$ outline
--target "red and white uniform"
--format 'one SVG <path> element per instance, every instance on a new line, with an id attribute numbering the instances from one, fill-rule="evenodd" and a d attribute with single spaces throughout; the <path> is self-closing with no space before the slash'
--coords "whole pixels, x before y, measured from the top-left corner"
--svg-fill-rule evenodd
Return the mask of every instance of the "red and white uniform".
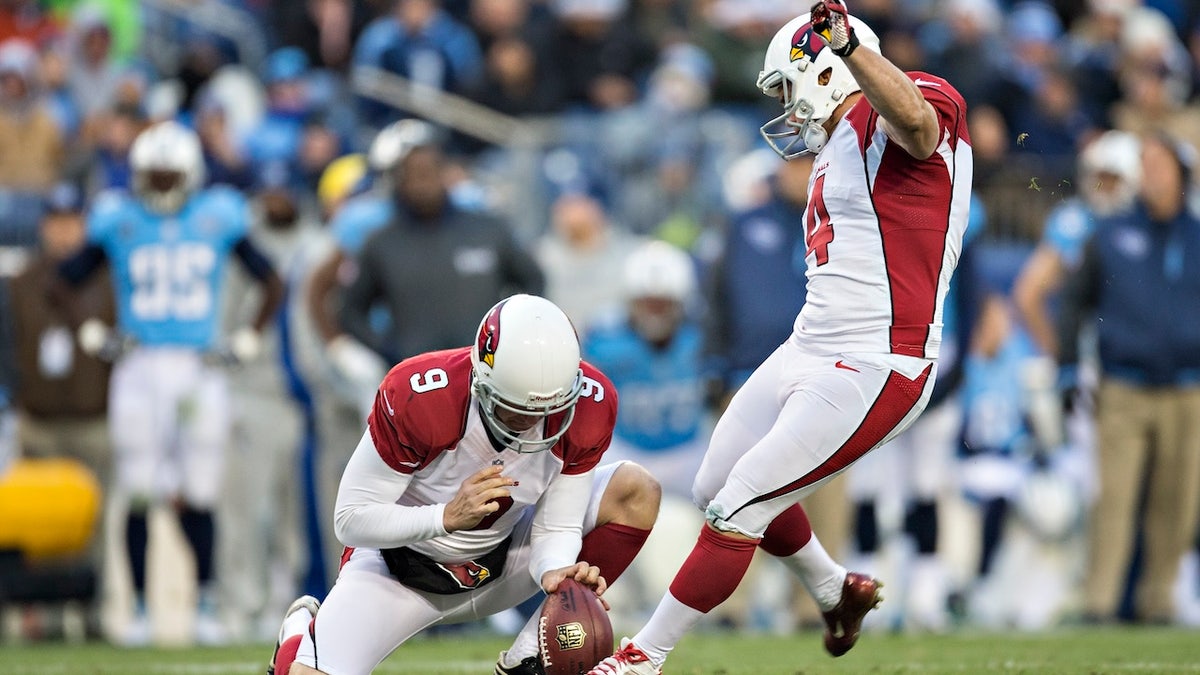
<path id="1" fill-rule="evenodd" d="M 824 353 L 860 352 L 889 353 L 937 359 L 941 338 L 943 302 L 960 253 L 962 237 L 966 228 L 972 181 L 972 158 L 966 124 L 966 107 L 959 93 L 943 79 L 923 73 L 909 73 L 936 112 L 943 131 L 936 152 L 927 160 L 917 160 L 883 134 L 878 115 L 864 97 L 846 114 L 814 161 L 805 216 L 807 280 L 805 305 L 796 319 L 792 341 L 807 350 Z"/>
<path id="2" fill-rule="evenodd" d="M 539 592 L 542 573 L 575 563 L 583 534 L 595 526 L 600 499 L 617 464 L 596 468 L 610 441 L 617 411 L 616 391 L 610 381 L 590 364 L 582 363 L 585 386 L 566 434 L 548 452 L 526 453 L 494 449 L 470 391 L 471 363 L 470 348 L 427 353 L 394 366 L 381 385 L 368 421 L 368 431 L 349 462 L 339 488 L 334 529 L 347 548 L 338 579 L 301 644 L 296 661 L 332 675 L 367 674 L 403 641 L 430 625 L 475 620 L 512 607 Z M 500 576 L 476 589 L 448 596 L 418 591 L 401 584 L 390 574 L 379 549 L 405 546 L 441 563 L 460 563 L 476 559 L 500 545 L 510 535 L 514 536 Z M 447 533 L 443 527 L 443 511 L 467 478 L 492 464 L 503 464 L 503 474 L 520 482 L 510 488 L 512 499 L 472 530 Z M 534 440 L 557 430 L 564 416 L 551 416 L 521 435 Z"/>
<path id="3" fill-rule="evenodd" d="M 775 516 L 868 452 L 903 431 L 923 410 L 933 386 L 941 337 L 943 302 L 958 259 L 968 215 L 972 177 L 972 160 L 964 101 L 946 80 L 923 73 L 908 74 L 935 111 L 942 134 L 933 156 L 919 161 L 885 136 L 877 113 L 863 95 L 841 120 L 815 161 L 805 219 L 807 298 L 789 339 L 755 371 L 720 419 L 694 486 L 694 497 L 717 526 L 759 537 Z"/>

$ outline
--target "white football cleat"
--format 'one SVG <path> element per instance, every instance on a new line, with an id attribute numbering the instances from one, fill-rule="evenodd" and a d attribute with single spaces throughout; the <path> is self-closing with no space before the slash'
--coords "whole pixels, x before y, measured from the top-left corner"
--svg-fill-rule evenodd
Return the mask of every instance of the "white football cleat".
<path id="1" fill-rule="evenodd" d="M 228 643 L 228 635 L 225 627 L 213 609 L 203 608 L 196 612 L 193 629 L 195 640 L 198 645 L 205 646 L 220 646 Z"/>
<path id="2" fill-rule="evenodd" d="M 276 646 L 267 669 L 267 675 L 275 675 L 275 662 L 278 651 L 283 642 L 292 636 L 298 634 L 293 627 L 296 621 L 303 621 L 305 627 L 316 615 L 320 606 L 320 600 L 310 595 L 305 595 L 296 599 L 286 610 L 279 633 Z"/>
<path id="3" fill-rule="evenodd" d="M 661 675 L 661 669 L 652 662 L 646 654 L 636 647 L 630 638 L 623 638 L 621 642 L 621 648 L 611 656 L 606 658 L 590 670 L 587 675 Z"/>
<path id="4" fill-rule="evenodd" d="M 144 609 L 135 610 L 124 629 L 115 637 L 115 642 L 119 647 L 133 648 L 146 647 L 151 643 L 152 635 L 151 625 L 149 621 L 147 613 Z"/>

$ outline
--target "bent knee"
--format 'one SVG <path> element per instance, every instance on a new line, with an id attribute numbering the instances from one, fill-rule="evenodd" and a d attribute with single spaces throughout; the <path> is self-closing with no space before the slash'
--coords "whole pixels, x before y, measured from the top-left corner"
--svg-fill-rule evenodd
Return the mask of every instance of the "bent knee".
<path id="1" fill-rule="evenodd" d="M 293 662 L 289 670 L 287 675 L 325 675 L 323 672 L 308 666 L 301 664 L 297 662 Z"/>
<path id="2" fill-rule="evenodd" d="M 662 489 L 658 480 L 645 468 L 633 462 L 624 462 L 614 472 L 601 503 L 600 522 L 605 523 L 614 523 L 642 529 L 651 529 L 656 521 L 662 496 Z"/>

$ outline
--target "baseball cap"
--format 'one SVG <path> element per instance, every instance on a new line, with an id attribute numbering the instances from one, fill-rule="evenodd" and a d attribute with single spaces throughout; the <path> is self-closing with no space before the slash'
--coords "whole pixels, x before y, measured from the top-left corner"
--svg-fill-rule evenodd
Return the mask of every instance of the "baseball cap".
<path id="1" fill-rule="evenodd" d="M 304 76 L 310 65 L 308 57 L 303 50 L 297 47 L 284 47 L 274 51 L 267 57 L 264 69 L 264 81 L 268 84 L 299 79 Z"/>
<path id="2" fill-rule="evenodd" d="M 56 185 L 44 196 L 42 204 L 44 213 L 48 215 L 53 214 L 77 214 L 83 212 L 84 202 L 82 191 L 72 183 L 63 182 Z"/>

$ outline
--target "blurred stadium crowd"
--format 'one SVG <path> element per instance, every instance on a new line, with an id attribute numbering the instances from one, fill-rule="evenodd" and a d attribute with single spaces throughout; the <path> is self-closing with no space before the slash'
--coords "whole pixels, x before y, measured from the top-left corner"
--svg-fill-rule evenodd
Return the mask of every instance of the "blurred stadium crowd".
<path id="1" fill-rule="evenodd" d="M 339 549 L 329 523 L 339 472 L 363 430 L 364 408 L 386 364 L 424 350 L 464 344 L 482 307 L 515 290 L 542 293 L 563 307 L 584 337 L 585 352 L 617 382 L 623 403 L 613 454 L 634 457 L 657 473 L 667 490 L 662 519 L 687 527 L 659 527 L 625 589 L 613 587 L 612 605 L 637 622 L 638 599 L 659 596 L 699 519 L 686 502 L 711 418 L 741 381 L 787 334 L 803 298 L 803 212 L 811 157 L 784 164 L 758 137 L 777 105 L 753 87 L 768 39 L 809 3 L 792 0 L 0 0 L 0 279 L 6 280 L 0 362 L 0 495 L 0 551 L 0 608 L 69 594 L 95 604 L 89 621 L 118 641 L 131 603 L 113 609 L 113 582 L 67 584 L 70 555 L 82 555 L 103 580 L 126 573 L 101 564 L 106 541 L 123 541 L 121 527 L 91 531 L 96 509 L 121 510 L 106 427 L 110 362 L 82 351 L 29 272 L 78 248 L 95 195 L 134 187 L 129 151 L 140 131 L 172 119 L 194 130 L 201 142 L 207 185 L 229 185 L 249 198 L 252 236 L 285 284 L 286 301 L 257 360 L 229 366 L 234 428 L 216 521 L 215 587 L 210 608 L 222 617 L 223 640 L 266 639 L 298 589 L 322 595 L 336 570 Z M 857 0 L 850 9 L 879 33 L 884 53 L 902 68 L 939 74 L 957 87 L 969 104 L 976 179 L 970 241 L 955 279 L 956 309 L 936 400 L 918 426 L 822 490 L 808 511 L 826 547 L 889 582 L 890 600 L 870 618 L 878 629 L 946 630 L 958 625 L 1036 629 L 1071 620 L 1200 623 L 1200 400 L 1200 269 L 1200 201 L 1190 198 L 1167 240 L 1162 284 L 1134 278 L 1124 304 L 1152 309 L 1132 319 L 1147 347 L 1112 368 L 1088 310 L 1102 293 L 1085 280 L 1134 274 L 1129 268 L 1084 275 L 1091 221 L 1154 200 L 1156 142 L 1191 192 L 1200 131 L 1200 5 L 1184 0 Z M 786 632 L 819 618 L 781 574 L 764 563 L 750 591 L 719 618 L 721 625 Z M 392 226 L 394 202 L 433 189 L 479 222 L 444 232 L 445 250 Z M 418 185 L 395 170 L 419 146 L 446 152 L 426 167 L 438 186 Z M 30 458 L 81 460 L 102 489 L 89 493 L 63 465 L 43 473 Z M 248 285 L 232 277 L 225 288 L 228 326 L 245 324 Z M 1144 409 L 1127 437 L 1106 436 L 1101 411 Z M 84 287 L 94 312 L 112 322 L 112 289 Z M 40 571 L 56 575 L 41 598 L 13 590 Z M 1118 482 L 1101 465 L 1110 456 L 1125 457 Z M 1105 390 L 1113 378 L 1129 386 L 1132 403 Z M 37 634 L 19 614 L 6 634 Z M 13 325 L 15 316 L 40 317 L 34 333 Z M 1157 235 L 1124 246 L 1156 249 Z M 36 379 L 72 385 L 31 387 Z"/>

